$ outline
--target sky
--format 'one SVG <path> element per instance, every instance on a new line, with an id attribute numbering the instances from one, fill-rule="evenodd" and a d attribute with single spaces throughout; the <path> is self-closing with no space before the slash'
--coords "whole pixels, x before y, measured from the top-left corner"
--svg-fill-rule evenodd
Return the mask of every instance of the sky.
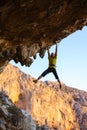
<path id="1" fill-rule="evenodd" d="M 68 86 L 82 90 L 83 90 L 87 91 L 87 28 L 86 26 L 81 30 L 79 30 L 73 33 L 67 37 L 60 41 L 62 42 L 58 43 L 58 54 L 57 63 L 57 67 L 56 69 L 61 82 L 65 83 Z M 30 67 L 23 66 L 22 67 L 20 63 L 16 64 L 15 63 L 14 61 L 11 61 L 11 65 L 12 64 L 18 67 L 24 72 L 30 75 L 35 78 L 37 78 L 46 68 L 47 70 L 48 64 L 48 60 L 47 51 L 43 59 L 39 57 L 38 53 L 37 56 L 37 60 L 36 58 Z M 52 81 L 56 81 L 55 76 L 51 73 L 39 80 L 44 81 L 48 80 Z M 55 45 L 50 48 L 50 52 L 54 52 L 55 50 Z"/>

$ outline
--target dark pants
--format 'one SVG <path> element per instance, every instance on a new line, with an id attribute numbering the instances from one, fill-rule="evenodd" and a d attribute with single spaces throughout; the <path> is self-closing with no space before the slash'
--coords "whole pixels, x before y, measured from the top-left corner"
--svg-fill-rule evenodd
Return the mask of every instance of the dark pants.
<path id="1" fill-rule="evenodd" d="M 50 68 L 49 66 L 49 68 L 45 70 L 42 74 L 43 77 L 49 73 L 51 73 L 52 72 L 57 80 L 59 80 L 59 78 L 55 68 Z"/>

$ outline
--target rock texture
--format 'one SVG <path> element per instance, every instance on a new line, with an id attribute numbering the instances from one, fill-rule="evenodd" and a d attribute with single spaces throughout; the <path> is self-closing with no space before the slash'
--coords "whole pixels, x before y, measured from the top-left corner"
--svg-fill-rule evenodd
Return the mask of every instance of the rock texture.
<path id="1" fill-rule="evenodd" d="M 36 126 L 31 117 L 32 116 L 30 116 L 23 110 L 18 109 L 12 102 L 5 93 L 4 91 L 0 91 L 0 130 L 36 130 Z"/>
<path id="2" fill-rule="evenodd" d="M 32 55 L 35 59 L 36 57 L 36 53 L 38 53 L 39 51 L 39 53 L 42 58 L 44 54 L 47 47 L 49 47 L 53 45 L 56 40 L 58 42 L 73 32 L 77 30 L 82 28 L 83 26 L 87 25 L 87 0 L 37 0 L 0 0 L 0 71 L 2 71 L 4 67 L 8 64 L 9 60 L 14 59 L 16 63 L 17 62 L 19 61 L 22 65 L 26 65 L 28 66 L 33 62 Z"/>
<path id="3" fill-rule="evenodd" d="M 33 83 L 33 78 L 32 77 L 21 72 L 18 68 L 13 66 L 9 64 L 4 70 L 2 74 L 0 76 L 0 89 L 2 89 L 6 91 L 6 92 L 12 100 L 18 107 L 23 109 L 27 111 L 30 115 L 31 114 L 34 120 L 38 125 L 37 130 L 49 130 L 47 129 L 54 130 L 86 130 L 87 128 L 87 92 L 83 91 L 68 87 L 64 84 L 62 82 L 62 90 L 59 89 L 59 86 L 57 82 L 52 82 L 48 81 L 44 82 L 40 81 L 36 84 Z"/>

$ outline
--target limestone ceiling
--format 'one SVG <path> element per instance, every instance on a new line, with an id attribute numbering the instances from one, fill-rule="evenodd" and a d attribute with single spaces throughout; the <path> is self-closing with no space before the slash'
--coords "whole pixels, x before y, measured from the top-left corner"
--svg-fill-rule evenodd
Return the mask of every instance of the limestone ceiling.
<path id="1" fill-rule="evenodd" d="M 77 30 L 82 29 L 83 26 L 87 25 L 87 0 L 0 0 L 0 71 L 2 71 L 4 66 L 7 65 L 10 60 L 13 59 L 17 62 L 19 61 L 23 65 L 25 65 L 30 66 L 30 65 L 33 61 L 31 57 L 36 58 L 36 53 L 40 52 L 39 53 L 42 58 L 43 57 L 45 52 L 46 48 L 51 46 L 56 43 L 55 42 L 55 41 L 60 42 L 60 40 L 61 40 Z"/>

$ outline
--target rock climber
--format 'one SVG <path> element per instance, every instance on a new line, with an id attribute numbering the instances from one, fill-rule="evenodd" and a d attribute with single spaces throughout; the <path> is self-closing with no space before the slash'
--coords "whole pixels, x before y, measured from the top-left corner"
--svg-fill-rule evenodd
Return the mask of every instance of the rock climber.
<path id="1" fill-rule="evenodd" d="M 61 88 L 61 83 L 58 76 L 56 69 L 57 56 L 58 48 L 57 50 L 58 46 L 57 48 L 57 42 L 56 44 L 55 53 L 51 53 L 50 55 L 49 49 L 47 49 L 48 55 L 49 66 L 48 67 L 36 80 L 33 81 L 36 83 L 37 83 L 37 81 L 49 73 L 51 73 L 52 72 L 57 80 L 60 86 L 60 90 Z"/>

